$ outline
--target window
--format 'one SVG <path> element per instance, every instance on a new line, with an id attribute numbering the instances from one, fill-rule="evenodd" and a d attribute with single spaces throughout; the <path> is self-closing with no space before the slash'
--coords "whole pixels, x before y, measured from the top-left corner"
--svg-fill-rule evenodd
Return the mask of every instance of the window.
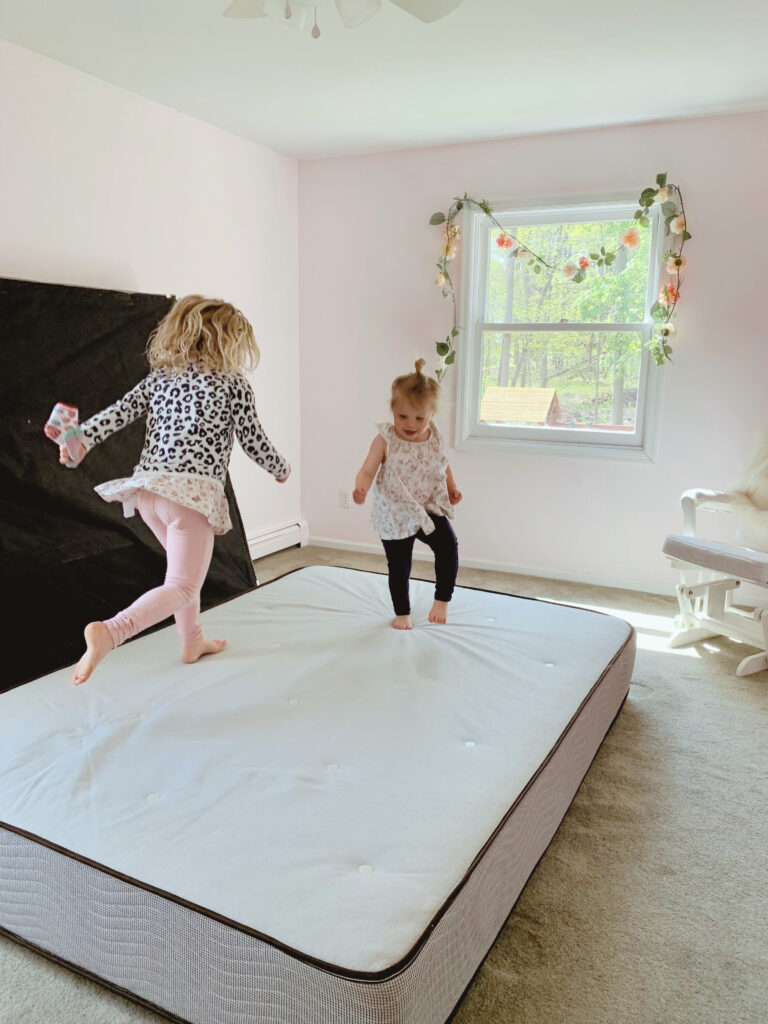
<path id="1" fill-rule="evenodd" d="M 460 321 L 464 327 L 458 348 L 459 383 L 457 417 L 457 447 L 508 446 L 533 450 L 647 457 L 652 445 L 659 372 L 648 350 L 653 324 L 649 311 L 658 293 L 661 234 L 657 210 L 649 228 L 639 229 L 640 245 L 631 250 L 619 244 L 620 236 L 634 224 L 635 201 L 629 198 L 609 203 L 574 203 L 546 208 L 493 210 L 504 230 L 555 268 L 540 267 L 540 273 L 496 244 L 500 229 L 479 210 L 465 211 L 465 242 Z M 583 280 L 576 284 L 561 273 L 566 262 L 583 256 L 592 264 Z M 592 256 L 616 252 L 614 261 L 599 266 Z"/>

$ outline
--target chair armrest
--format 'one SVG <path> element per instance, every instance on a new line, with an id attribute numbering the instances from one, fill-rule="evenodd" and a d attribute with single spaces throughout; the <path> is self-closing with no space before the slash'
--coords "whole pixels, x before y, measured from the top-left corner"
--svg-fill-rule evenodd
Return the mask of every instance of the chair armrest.
<path id="1" fill-rule="evenodd" d="M 730 497 L 726 492 L 703 489 L 690 489 L 682 493 L 681 500 L 683 519 L 683 536 L 696 536 L 695 527 L 696 509 L 700 507 L 715 511 L 732 511 L 729 507 Z"/>

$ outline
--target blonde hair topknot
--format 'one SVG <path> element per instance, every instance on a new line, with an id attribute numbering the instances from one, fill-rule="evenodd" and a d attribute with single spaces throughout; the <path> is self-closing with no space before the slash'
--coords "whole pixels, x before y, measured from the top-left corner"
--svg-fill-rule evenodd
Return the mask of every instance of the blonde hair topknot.
<path id="1" fill-rule="evenodd" d="M 394 411 L 394 406 L 399 399 L 405 399 L 417 405 L 430 405 L 433 412 L 437 411 L 441 390 L 438 381 L 422 373 L 425 362 L 424 358 L 415 361 L 415 371 L 408 374 L 399 376 L 393 381 L 390 404 L 390 408 Z"/>
<path id="2" fill-rule="evenodd" d="M 189 295 L 176 301 L 149 338 L 147 349 L 147 356 L 152 369 L 164 369 L 174 372 L 183 371 L 193 364 L 207 370 L 231 372 L 241 372 L 257 367 L 260 356 L 251 325 L 245 316 L 231 304 L 219 299 L 208 299 L 198 295 Z"/>

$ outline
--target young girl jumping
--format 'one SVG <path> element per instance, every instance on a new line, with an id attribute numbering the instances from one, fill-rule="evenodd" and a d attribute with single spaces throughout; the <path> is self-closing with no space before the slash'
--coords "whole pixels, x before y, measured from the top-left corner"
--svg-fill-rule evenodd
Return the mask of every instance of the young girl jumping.
<path id="1" fill-rule="evenodd" d="M 428 617 L 431 623 L 445 623 L 458 569 L 457 540 L 449 519 L 453 518 L 453 506 L 463 499 L 445 457 L 443 438 L 432 420 L 436 411 L 440 390 L 439 382 L 421 373 L 425 361 L 421 358 L 415 362 L 415 372 L 397 377 L 393 382 L 390 404 L 395 423 L 377 423 L 379 431 L 356 478 L 353 500 L 362 505 L 374 480 L 371 521 L 384 546 L 389 572 L 389 587 L 395 612 L 394 629 L 412 629 L 409 596 L 409 580 L 414 542 L 417 538 L 434 551 L 436 580 L 435 599 Z"/>
<path id="2" fill-rule="evenodd" d="M 120 400 L 83 423 L 59 456 L 62 463 L 80 462 L 91 448 L 142 415 L 147 417 L 144 448 L 132 477 L 110 481 L 94 488 L 106 501 L 122 501 L 126 517 L 137 511 L 167 552 L 167 570 L 164 584 L 142 595 L 132 605 L 105 622 L 92 622 L 84 628 L 86 651 L 74 669 L 73 684 L 84 683 L 108 651 L 173 613 L 179 633 L 184 663 L 194 663 L 203 655 L 221 652 L 227 641 L 204 639 L 200 623 L 200 591 L 211 561 L 214 536 L 232 529 L 224 485 L 235 434 L 248 456 L 282 483 L 290 475 L 290 467 L 267 438 L 257 416 L 253 391 L 242 372 L 258 363 L 259 353 L 249 321 L 229 303 L 191 295 L 177 301 L 150 337 L 147 351 L 151 372 Z"/>

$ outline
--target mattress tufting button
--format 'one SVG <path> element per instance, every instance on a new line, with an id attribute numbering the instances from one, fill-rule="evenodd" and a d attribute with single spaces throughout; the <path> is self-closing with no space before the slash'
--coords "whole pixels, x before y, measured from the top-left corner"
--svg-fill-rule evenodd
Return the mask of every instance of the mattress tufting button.
<path id="1" fill-rule="evenodd" d="M 359 866 L 358 870 L 360 874 L 370 874 L 374 872 L 373 866 L 366 864 L 364 864 Z"/>
<path id="2" fill-rule="evenodd" d="M 464 741 L 464 743 L 465 747 L 472 748 L 476 746 L 476 742 L 473 740 L 468 740 Z"/>
<path id="3" fill-rule="evenodd" d="M 543 666 L 549 668 L 554 667 L 554 663 L 550 662 L 545 662 Z"/>
<path id="4" fill-rule="evenodd" d="M 160 794 L 156 793 L 150 793 L 146 795 L 146 800 L 149 802 L 153 802 L 157 801 L 161 799 Z"/>
<path id="5" fill-rule="evenodd" d="M 495 622 L 495 618 L 491 617 L 488 617 L 487 620 L 489 622 Z"/>
<path id="6" fill-rule="evenodd" d="M 327 771 L 332 772 L 337 772 L 339 769 L 339 765 L 335 763 L 330 763 L 326 765 Z"/>
<path id="7" fill-rule="evenodd" d="M 293 698 L 288 699 L 288 704 L 294 706 L 298 704 L 299 702 L 298 698 L 293 697 Z"/>

